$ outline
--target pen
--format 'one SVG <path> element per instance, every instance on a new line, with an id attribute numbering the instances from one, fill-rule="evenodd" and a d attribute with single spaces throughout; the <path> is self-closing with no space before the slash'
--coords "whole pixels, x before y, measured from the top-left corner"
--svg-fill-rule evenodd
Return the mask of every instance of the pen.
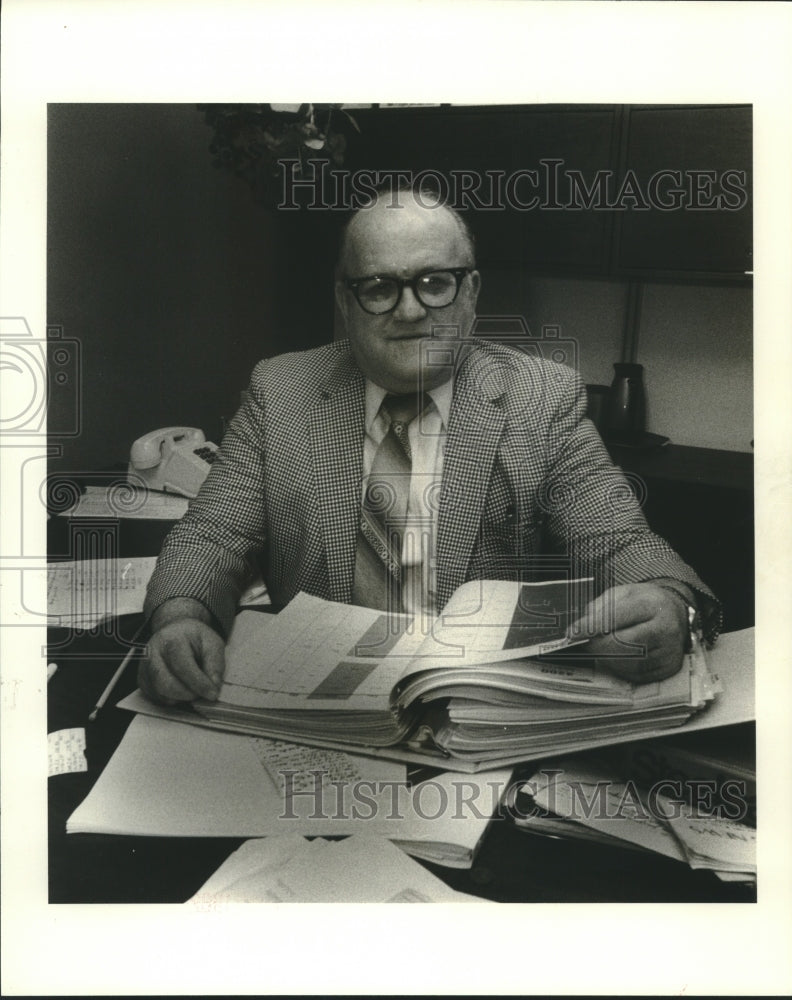
<path id="1" fill-rule="evenodd" d="M 122 660 L 120 664 L 97 701 L 95 706 L 89 716 L 88 722 L 94 722 L 99 711 L 105 704 L 132 658 L 139 650 L 135 644 L 144 626 L 140 626 L 132 638 L 132 645 Z"/>

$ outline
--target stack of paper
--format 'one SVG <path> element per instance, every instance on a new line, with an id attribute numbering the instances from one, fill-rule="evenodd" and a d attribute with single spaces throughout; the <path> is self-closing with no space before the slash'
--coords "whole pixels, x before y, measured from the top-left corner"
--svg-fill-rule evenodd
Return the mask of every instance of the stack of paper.
<path id="1" fill-rule="evenodd" d="M 470 773 L 556 755 L 562 747 L 568 753 L 636 741 L 637 737 L 655 737 L 669 731 L 669 726 L 685 722 L 677 731 L 683 735 L 754 720 L 754 629 L 721 635 L 715 648 L 706 654 L 707 689 L 724 691 L 690 720 L 688 710 L 654 708 L 647 719 L 637 707 L 632 713 L 619 707 L 620 723 L 609 717 L 610 707 L 599 704 L 579 705 L 523 695 L 523 706 L 514 713 L 515 719 L 531 707 L 537 713 L 529 726 L 522 715 L 520 740 L 515 740 L 506 723 L 495 724 L 492 712 L 505 711 L 505 707 L 455 698 L 450 705 L 457 721 L 451 720 L 445 702 L 432 702 L 422 708 L 417 725 L 402 742 L 391 746 L 355 745 L 349 735 L 330 737 L 318 733 L 298 735 L 283 732 L 285 720 L 273 720 L 273 736 L 372 756 Z M 240 680 L 233 667 L 233 659 L 244 661 L 257 648 L 269 648 L 280 616 L 244 611 L 238 615 L 227 650 L 232 660 L 226 674 L 226 687 L 238 684 Z M 189 706 L 164 710 L 136 691 L 118 705 L 135 712 L 216 728 L 261 735 L 261 726 L 254 721 L 247 725 L 225 719 L 209 719 Z M 482 746 L 465 746 L 467 723 L 494 726 L 492 736 L 496 745 L 502 738 L 505 744 L 485 754 Z M 701 669 L 702 654 L 698 650 L 684 665 L 682 679 Z M 657 685 L 636 686 L 636 698 L 656 698 Z M 335 680 L 353 687 L 357 682 L 352 674 L 339 670 Z M 576 728 L 582 715 L 591 721 L 591 730 Z M 671 691 L 680 679 L 670 678 L 663 688 Z M 368 609 L 356 608 L 351 613 L 372 614 Z M 240 646 L 241 658 L 233 651 L 237 641 Z M 286 682 L 294 687 L 294 677 Z M 345 670 L 351 664 L 342 660 Z M 253 666 L 243 663 L 244 671 Z"/>
<path id="2" fill-rule="evenodd" d="M 490 767 L 568 749 L 577 749 L 679 725 L 713 700 L 720 689 L 698 644 L 675 675 L 663 681 L 637 685 L 621 679 L 589 658 L 570 652 L 564 624 L 570 613 L 563 598 L 566 583 L 518 584 L 505 581 L 473 581 L 461 586 L 428 632 L 422 634 L 413 618 L 327 601 L 301 593 L 266 627 L 266 641 L 257 617 L 238 615 L 226 651 L 226 675 L 217 701 L 196 700 L 194 708 L 210 722 L 231 729 L 317 744 L 388 748 L 391 755 L 422 750 Z M 571 581 L 582 589 L 588 581 Z M 563 648 L 563 655 L 546 652 Z"/>
<path id="3" fill-rule="evenodd" d="M 197 701 L 194 706 L 201 715 L 230 729 L 292 739 L 346 742 L 350 739 L 360 745 L 381 746 L 398 742 L 409 730 L 410 720 L 398 718 L 391 705 L 391 691 L 422 638 L 412 628 L 411 616 L 391 616 L 365 608 L 341 605 L 300 594 L 279 614 L 264 622 L 260 614 L 249 612 L 238 615 L 226 648 L 226 671 L 220 699 L 216 702 Z"/>
<path id="4" fill-rule="evenodd" d="M 504 691 L 499 698 L 489 690 L 485 701 L 474 687 L 460 684 L 449 691 L 452 695 L 444 722 L 433 734 L 437 744 L 455 756 L 472 756 L 479 760 L 497 759 L 521 749 L 531 756 L 583 748 L 593 740 L 607 742 L 611 737 L 623 739 L 647 731 L 679 726 L 694 712 L 708 704 L 722 688 L 717 678 L 711 675 L 699 644 L 686 656 L 681 670 L 665 680 L 637 685 L 621 679 L 590 661 L 565 654 L 563 658 L 526 661 L 499 665 L 502 674 L 514 673 L 513 691 Z M 530 694 L 528 684 L 533 673 L 549 673 L 553 679 Z"/>
<path id="5" fill-rule="evenodd" d="M 627 778 L 647 787 L 658 781 L 671 777 L 683 788 L 694 789 L 694 783 L 706 782 L 712 806 L 730 808 L 733 819 L 735 800 L 739 808 L 740 820 L 754 827 L 756 822 L 757 798 L 755 759 L 755 727 L 743 726 L 736 731 L 734 726 L 723 729 L 675 734 L 662 739 L 646 740 L 625 744 L 603 751 L 608 763 Z"/>
<path id="6" fill-rule="evenodd" d="M 571 645 L 566 633 L 570 619 L 579 612 L 589 580 L 531 584 L 476 580 L 460 586 L 430 629 L 422 631 L 417 618 L 323 600 L 305 593 L 298 594 L 267 628 L 267 645 L 262 645 L 257 622 L 238 618 L 227 646 L 225 680 L 218 701 L 196 701 L 195 707 L 205 718 L 237 729 L 310 742 L 332 740 L 371 747 L 392 746 L 401 742 L 415 725 L 422 710 L 419 700 L 448 698 L 450 684 L 479 683 L 483 692 L 504 688 L 533 693 L 545 691 L 554 668 L 514 666 L 507 662 Z M 629 695 L 619 691 L 615 698 L 625 704 Z M 558 681 L 553 675 L 548 686 L 555 691 Z"/>
<path id="7" fill-rule="evenodd" d="M 124 519 L 178 520 L 187 512 L 188 498 L 167 493 L 136 488 L 130 484 L 124 483 L 108 487 L 88 485 L 75 505 L 62 513 L 62 516 L 73 518 L 87 517 L 91 518 L 102 517 Z"/>
<path id="8" fill-rule="evenodd" d="M 553 836 L 564 836 L 649 851 L 687 863 L 693 868 L 705 868 L 725 879 L 752 882 L 756 878 L 755 829 L 721 815 L 707 815 L 661 793 L 659 787 L 641 788 L 593 758 L 567 757 L 548 762 L 525 783 L 515 803 L 514 814 L 516 825 L 526 831 Z"/>
<path id="9" fill-rule="evenodd" d="M 180 724 L 166 719 L 138 715 L 84 802 L 69 819 L 66 832 L 126 834 L 144 836 L 224 836 L 259 837 L 297 833 L 304 836 L 375 834 L 391 840 L 410 854 L 452 867 L 469 868 L 512 777 L 510 769 L 467 775 L 444 773 L 411 786 L 401 764 Z"/>
<path id="10" fill-rule="evenodd" d="M 723 880 L 753 882 L 756 878 L 756 829 L 720 816 L 700 816 L 684 804 L 666 802 L 663 806 L 666 810 L 666 823 L 677 839 L 691 868 L 711 870 Z"/>
<path id="11" fill-rule="evenodd" d="M 218 870 L 189 902 L 214 906 L 221 903 L 282 902 L 418 903 L 423 902 L 483 902 L 477 898 L 451 889 L 384 838 L 358 834 L 337 842 L 318 839 L 311 841 L 296 835 L 246 841 Z"/>

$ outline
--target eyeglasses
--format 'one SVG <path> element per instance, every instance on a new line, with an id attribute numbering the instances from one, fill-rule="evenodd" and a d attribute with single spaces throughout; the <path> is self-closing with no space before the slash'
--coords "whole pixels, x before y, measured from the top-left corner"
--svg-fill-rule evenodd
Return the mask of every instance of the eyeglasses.
<path id="1" fill-rule="evenodd" d="M 396 309 L 401 299 L 404 287 L 409 287 L 419 302 L 426 308 L 443 308 L 452 304 L 457 296 L 463 279 L 472 269 L 467 267 L 459 268 L 432 270 L 416 274 L 412 278 L 402 279 L 396 277 L 376 275 L 357 279 L 346 279 L 345 284 L 353 292 L 360 307 L 369 314 L 380 315 L 389 313 Z"/>

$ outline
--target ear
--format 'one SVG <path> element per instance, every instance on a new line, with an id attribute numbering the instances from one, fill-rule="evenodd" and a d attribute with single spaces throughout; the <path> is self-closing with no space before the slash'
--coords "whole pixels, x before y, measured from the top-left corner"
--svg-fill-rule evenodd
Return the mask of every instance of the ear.
<path id="1" fill-rule="evenodd" d="M 335 284 L 335 300 L 338 308 L 343 320 L 345 327 L 348 325 L 348 290 L 342 281 L 338 280 Z"/>
<path id="2" fill-rule="evenodd" d="M 481 276 L 479 270 L 473 270 L 470 274 L 470 290 L 471 300 L 474 307 L 475 308 L 481 287 Z"/>

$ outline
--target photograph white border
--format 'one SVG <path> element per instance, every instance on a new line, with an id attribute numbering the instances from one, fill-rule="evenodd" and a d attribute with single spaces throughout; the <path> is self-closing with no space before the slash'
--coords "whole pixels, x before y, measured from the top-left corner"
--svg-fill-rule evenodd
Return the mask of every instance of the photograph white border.
<path id="1" fill-rule="evenodd" d="M 790 934 L 790 639 L 790 355 L 792 351 L 790 167 L 792 160 L 790 125 L 792 22 L 787 4 L 743 3 L 406 2 L 385 5 L 138 0 L 125 4 L 5 0 L 2 11 L 1 316 L 24 316 L 37 335 L 46 329 L 46 107 L 48 102 L 198 102 L 260 100 L 492 103 L 750 103 L 754 106 L 755 334 L 755 408 L 759 821 L 759 902 L 754 905 L 571 905 L 458 907 L 251 907 L 202 914 L 177 906 L 71 906 L 46 904 L 46 682 L 30 683 L 31 667 L 41 657 L 41 629 L 2 628 L 2 701 L 3 995 L 339 993 L 757 993 L 785 993 L 792 988 L 788 950 Z M 13 559 L 18 547 L 13 525 L 3 524 L 2 556 Z"/>

